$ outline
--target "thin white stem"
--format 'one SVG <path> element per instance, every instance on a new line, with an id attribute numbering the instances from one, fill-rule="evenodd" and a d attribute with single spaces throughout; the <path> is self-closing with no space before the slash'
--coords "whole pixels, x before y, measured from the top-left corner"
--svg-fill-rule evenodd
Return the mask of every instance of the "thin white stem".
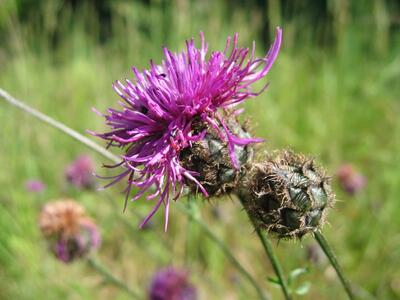
<path id="1" fill-rule="evenodd" d="M 85 145 L 95 151 L 116 163 L 120 163 L 120 158 L 107 150 L 93 141 L 74 130 L 67 126 L 44 114 L 10 95 L 10 94 L 0 88 L 0 97 L 9 103 L 36 117 L 42 121 L 62 131 Z"/>

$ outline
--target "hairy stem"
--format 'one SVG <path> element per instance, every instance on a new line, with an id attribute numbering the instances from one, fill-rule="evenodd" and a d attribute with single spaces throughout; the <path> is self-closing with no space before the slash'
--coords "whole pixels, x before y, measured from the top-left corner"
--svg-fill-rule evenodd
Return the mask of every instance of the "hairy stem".
<path id="1" fill-rule="evenodd" d="M 255 223 L 251 215 L 249 213 L 248 216 L 259 238 L 268 257 L 270 261 L 275 273 L 279 280 L 282 291 L 286 300 L 290 300 L 291 298 L 287 282 L 282 270 L 282 268 L 278 259 L 274 252 L 270 241 L 266 234 L 260 230 L 258 226 Z M 244 199 L 242 195 L 238 195 L 238 198 L 244 207 Z"/>
<path id="2" fill-rule="evenodd" d="M 107 268 L 94 259 L 92 258 L 88 258 L 87 261 L 89 266 L 95 270 L 104 278 L 105 282 L 115 285 L 115 286 L 124 291 L 132 297 L 132 299 L 141 299 L 141 298 L 137 292 L 133 290 L 129 287 L 123 282 L 112 274 Z"/>
<path id="3" fill-rule="evenodd" d="M 314 232 L 314 236 L 316 240 L 328 258 L 331 264 L 334 268 L 347 294 L 349 298 L 350 299 L 354 299 L 354 297 L 352 289 L 349 280 L 346 278 L 342 269 L 338 262 L 338 261 L 332 249 L 329 245 L 324 235 L 318 230 Z"/>
<path id="4" fill-rule="evenodd" d="M 233 254 L 228 247 L 218 236 L 214 234 L 208 226 L 199 218 L 195 215 L 190 210 L 180 203 L 177 202 L 176 205 L 180 210 L 188 215 L 195 223 L 201 227 L 201 228 L 210 239 L 213 240 L 216 245 L 222 250 L 225 255 L 237 269 L 249 282 L 253 286 L 257 292 L 260 298 L 261 299 L 265 300 L 269 299 L 265 294 L 261 287 L 258 284 L 254 278 L 241 264 L 238 260 Z"/>

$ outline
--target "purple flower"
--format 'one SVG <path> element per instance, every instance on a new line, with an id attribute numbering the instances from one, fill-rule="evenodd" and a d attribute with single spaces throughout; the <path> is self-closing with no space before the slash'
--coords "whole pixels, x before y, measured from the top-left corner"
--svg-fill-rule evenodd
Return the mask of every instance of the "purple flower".
<path id="1" fill-rule="evenodd" d="M 101 241 L 100 234 L 95 224 L 88 220 L 82 219 L 80 223 L 80 229 L 76 234 L 72 235 L 67 238 L 60 238 L 56 240 L 54 245 L 53 252 L 57 259 L 65 263 L 71 262 L 77 258 L 82 257 L 86 255 L 91 251 L 97 249 L 100 245 Z"/>
<path id="2" fill-rule="evenodd" d="M 95 223 L 86 216 L 84 207 L 73 201 L 68 199 L 47 203 L 43 208 L 39 218 L 39 226 L 43 235 L 48 241 L 50 250 L 54 254 L 56 258 L 63 262 L 68 263 L 85 256 L 91 251 L 96 249 L 100 246 L 101 238 L 99 231 Z"/>
<path id="3" fill-rule="evenodd" d="M 238 47 L 238 34 L 234 35 L 233 40 L 228 37 L 224 51 L 215 51 L 207 55 L 208 47 L 202 34 L 200 48 L 196 48 L 193 39 L 186 42 L 186 52 L 173 53 L 166 48 L 163 49 L 165 58 L 159 66 L 150 61 L 150 68 L 141 72 L 133 67 L 135 81 L 126 80 L 125 85 L 118 80 L 113 86 L 117 94 L 124 100 L 120 102 L 121 110 L 111 109 L 104 116 L 111 131 L 101 134 L 94 134 L 108 141 L 108 146 L 125 147 L 126 151 L 120 163 L 111 167 L 125 167 L 121 174 L 107 179 L 113 179 L 107 187 L 127 177 L 125 209 L 132 185 L 141 190 L 131 199 L 137 201 L 151 186 L 155 188 L 154 192 L 147 196 L 148 200 L 157 199 L 154 208 L 141 224 L 141 227 L 151 218 L 161 205 L 165 204 L 165 230 L 167 229 L 170 200 L 170 194 L 174 194 L 173 200 L 177 200 L 182 193 L 186 179 L 192 181 L 197 185 L 204 195 L 208 196 L 206 191 L 196 178 L 197 172 L 185 169 L 181 164 L 179 158 L 181 150 L 204 138 L 208 130 L 215 130 L 223 141 L 227 143 L 232 164 L 235 168 L 239 167 L 235 151 L 235 147 L 263 141 L 257 138 L 240 138 L 233 134 L 226 121 L 227 117 L 239 114 L 243 110 L 235 110 L 236 105 L 249 98 L 259 95 L 268 86 L 255 93 L 251 88 L 252 84 L 266 76 L 273 64 L 279 52 L 282 34 L 281 29 L 277 28 L 275 41 L 267 54 L 262 58 L 255 57 L 255 42 L 251 50 Z M 192 126 L 201 122 L 206 129 L 197 132 Z"/>
<path id="4" fill-rule="evenodd" d="M 43 191 L 46 187 L 46 186 L 42 181 L 38 180 L 27 180 L 25 184 L 26 189 L 30 192 L 39 193 Z"/>
<path id="5" fill-rule="evenodd" d="M 337 177 L 340 185 L 344 191 L 351 195 L 354 195 L 360 192 L 365 186 L 367 182 L 366 178 L 361 174 L 355 170 L 353 166 L 350 164 L 344 164 L 339 167 L 339 168 L 337 172 Z"/>
<path id="6" fill-rule="evenodd" d="M 93 179 L 94 165 L 92 160 L 89 155 L 81 155 L 79 157 L 66 167 L 65 172 L 65 176 L 68 182 L 69 182 L 74 186 L 78 188 L 88 188 L 92 187 L 93 183 Z"/>
<path id="7" fill-rule="evenodd" d="M 186 271 L 176 269 L 169 267 L 170 268 L 163 269 L 156 273 L 152 281 L 149 293 L 149 300 L 193 300 L 197 299 L 196 289 L 194 287 L 188 280 L 188 275 Z"/>

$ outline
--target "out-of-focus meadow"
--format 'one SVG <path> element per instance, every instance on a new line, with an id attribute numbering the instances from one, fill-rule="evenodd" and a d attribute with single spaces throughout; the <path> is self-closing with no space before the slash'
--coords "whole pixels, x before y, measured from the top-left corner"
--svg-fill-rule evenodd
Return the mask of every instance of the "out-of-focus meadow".
<path id="1" fill-rule="evenodd" d="M 161 1 L 71 1 L 51 0 L 47 1 L 3 0 L 0 5 L 0 87 L 33 106 L 84 134 L 86 129 L 104 130 L 103 120 L 91 111 L 92 106 L 103 112 L 109 106 L 115 107 L 118 99 L 111 87 L 113 80 L 131 78 L 131 66 L 146 68 L 150 59 L 159 62 L 162 58 L 161 46 L 165 45 L 177 52 L 184 49 L 186 40 L 204 31 L 210 50 L 223 50 L 226 37 L 238 31 L 240 46 L 250 46 L 255 39 L 259 56 L 268 50 L 276 25 L 282 26 L 284 36 L 282 50 L 268 77 L 270 85 L 262 95 L 245 103 L 247 115 L 251 120 L 253 133 L 267 140 L 265 149 L 289 148 L 314 156 L 334 175 L 340 165 L 347 162 L 352 164 L 369 180 L 362 192 L 352 197 L 340 190 L 335 179 L 334 186 L 338 201 L 329 215 L 324 231 L 334 248 L 348 276 L 356 284 L 360 299 L 400 299 L 400 36 L 400 5 L 396 0 L 378 1 L 325 0 L 321 1 Z M 161 266 L 173 265 L 188 268 L 201 299 L 258 299 L 254 290 L 199 227 L 172 205 L 169 231 L 163 232 L 163 214 L 159 212 L 145 230 L 138 230 L 138 222 L 150 209 L 152 204 L 142 200 L 129 204 L 126 212 L 122 213 L 124 197 L 120 192 L 124 186 L 117 185 L 105 191 L 83 190 L 69 186 L 64 179 L 64 167 L 81 153 L 91 154 L 96 163 L 96 173 L 108 174 L 101 166 L 106 160 L 65 135 L 1 101 L 0 108 L 0 299 L 129 299 L 128 295 L 111 285 L 103 283 L 99 275 L 79 261 L 68 265 L 58 262 L 48 253 L 37 226 L 38 213 L 46 201 L 66 197 L 73 198 L 84 205 L 101 230 L 103 243 L 96 255 L 100 261 L 132 287 L 147 291 L 152 274 Z M 245 267 L 255 276 L 259 284 L 276 299 L 281 299 L 281 291 L 266 279 L 275 275 L 246 216 L 235 198 L 204 201 L 198 198 L 199 212 L 212 231 L 222 239 Z M 303 299 L 345 299 L 345 295 L 333 271 L 326 262 L 315 264 L 307 260 L 307 249 L 316 242 L 307 235 L 301 242 L 281 241 L 273 244 L 287 274 L 293 269 L 307 267 L 309 271 L 298 278 L 295 286 L 309 281 L 312 287 Z M 48 187 L 41 193 L 27 192 L 25 182 L 30 179 L 40 179 Z"/>

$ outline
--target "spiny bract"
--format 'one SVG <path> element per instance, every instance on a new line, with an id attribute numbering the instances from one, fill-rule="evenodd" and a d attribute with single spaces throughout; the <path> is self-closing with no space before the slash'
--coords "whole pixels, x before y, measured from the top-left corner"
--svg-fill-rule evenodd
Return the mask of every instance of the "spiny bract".
<path id="1" fill-rule="evenodd" d="M 192 147 L 185 148 L 180 155 L 180 160 L 183 167 L 199 174 L 195 177 L 207 192 L 209 196 L 221 196 L 236 190 L 239 183 L 253 157 L 253 150 L 251 145 L 235 146 L 234 151 L 238 161 L 239 168 L 234 167 L 230 158 L 228 146 L 219 136 L 217 132 L 209 127 L 203 140 L 193 143 Z M 227 118 L 227 122 L 233 133 L 240 138 L 249 138 L 250 135 L 245 128 L 236 120 L 235 116 Z M 193 192 L 197 192 L 198 186 L 187 179 L 187 185 L 191 188 Z M 197 130 L 201 131 L 209 125 L 200 122 Z"/>

